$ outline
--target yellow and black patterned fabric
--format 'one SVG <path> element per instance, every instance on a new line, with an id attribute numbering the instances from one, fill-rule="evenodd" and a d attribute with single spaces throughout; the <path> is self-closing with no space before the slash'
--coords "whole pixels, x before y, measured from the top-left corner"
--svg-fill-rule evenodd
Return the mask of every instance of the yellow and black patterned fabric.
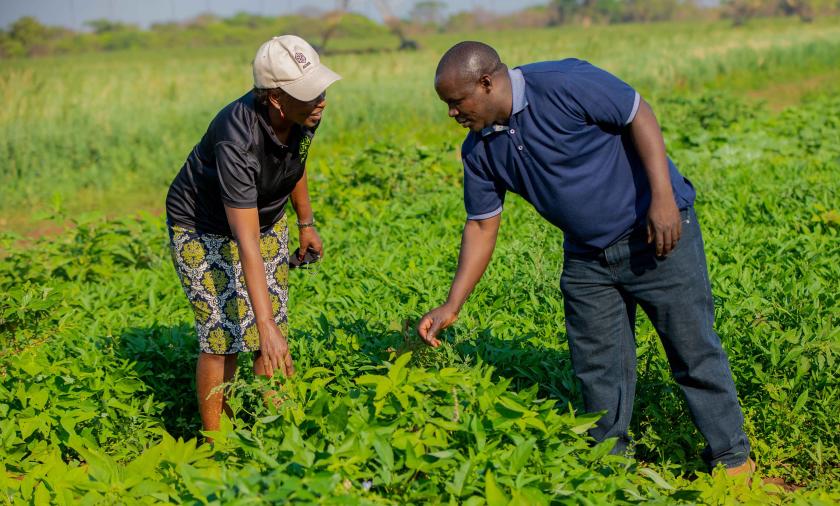
<path id="1" fill-rule="evenodd" d="M 213 354 L 229 354 L 259 350 L 259 335 L 254 314 L 248 295 L 236 241 L 228 236 L 198 232 L 175 225 L 169 225 L 170 247 L 174 263 L 186 295 L 195 313 L 195 322 L 200 351 Z M 260 248 L 266 272 L 269 295 L 275 320 L 283 335 L 288 335 L 287 303 L 288 299 L 288 233 L 287 220 L 285 214 L 272 228 L 260 234 Z"/>

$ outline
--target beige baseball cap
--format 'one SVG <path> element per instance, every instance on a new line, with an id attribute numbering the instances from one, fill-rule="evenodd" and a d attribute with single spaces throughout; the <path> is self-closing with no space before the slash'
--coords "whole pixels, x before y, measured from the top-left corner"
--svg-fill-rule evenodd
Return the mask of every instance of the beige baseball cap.
<path id="1" fill-rule="evenodd" d="M 330 85 L 342 77 L 322 64 L 316 51 L 302 38 L 292 35 L 282 35 L 265 42 L 257 51 L 253 64 L 254 87 L 264 89 L 280 88 L 296 99 L 304 102 L 314 100 Z"/>

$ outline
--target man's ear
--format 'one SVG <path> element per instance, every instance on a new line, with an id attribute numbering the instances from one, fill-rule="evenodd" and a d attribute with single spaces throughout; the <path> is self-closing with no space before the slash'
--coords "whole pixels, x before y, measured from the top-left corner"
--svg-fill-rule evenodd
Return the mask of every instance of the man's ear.
<path id="1" fill-rule="evenodd" d="M 479 84 L 483 89 L 486 93 L 490 93 L 493 88 L 493 84 L 492 77 L 487 74 L 483 74 L 479 80 Z"/>

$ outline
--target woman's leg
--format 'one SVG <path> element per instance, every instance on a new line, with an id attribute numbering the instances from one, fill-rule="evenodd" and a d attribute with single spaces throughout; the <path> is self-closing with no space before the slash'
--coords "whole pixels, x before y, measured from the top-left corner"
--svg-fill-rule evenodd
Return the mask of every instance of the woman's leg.
<path id="1" fill-rule="evenodd" d="M 201 352 L 198 359 L 196 371 L 196 385 L 199 409 L 203 427 L 205 431 L 218 431 L 222 408 L 230 415 L 230 411 L 225 402 L 224 393 L 221 389 L 216 390 L 219 386 L 233 378 L 236 368 L 236 354 L 220 355 Z"/>
<path id="2" fill-rule="evenodd" d="M 264 366 L 261 353 L 258 349 L 254 353 L 253 371 L 255 375 L 260 376 L 267 376 L 267 370 Z"/>
<path id="3" fill-rule="evenodd" d="M 225 355 L 224 378 L 224 382 L 228 383 L 232 381 L 237 369 L 237 354 Z M 227 398 L 224 394 L 223 401 L 223 408 L 225 413 L 231 418 L 233 417 L 233 413 L 227 402 Z"/>

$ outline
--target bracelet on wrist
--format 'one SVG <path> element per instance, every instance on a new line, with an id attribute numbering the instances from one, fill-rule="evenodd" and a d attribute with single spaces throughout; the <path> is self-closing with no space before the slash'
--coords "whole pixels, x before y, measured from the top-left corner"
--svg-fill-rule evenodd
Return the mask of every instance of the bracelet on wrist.
<path id="1" fill-rule="evenodd" d="M 299 229 L 302 228 L 307 228 L 311 227 L 314 228 L 316 223 L 314 219 L 310 222 L 305 223 L 297 222 L 296 223 L 296 224 Z"/>

